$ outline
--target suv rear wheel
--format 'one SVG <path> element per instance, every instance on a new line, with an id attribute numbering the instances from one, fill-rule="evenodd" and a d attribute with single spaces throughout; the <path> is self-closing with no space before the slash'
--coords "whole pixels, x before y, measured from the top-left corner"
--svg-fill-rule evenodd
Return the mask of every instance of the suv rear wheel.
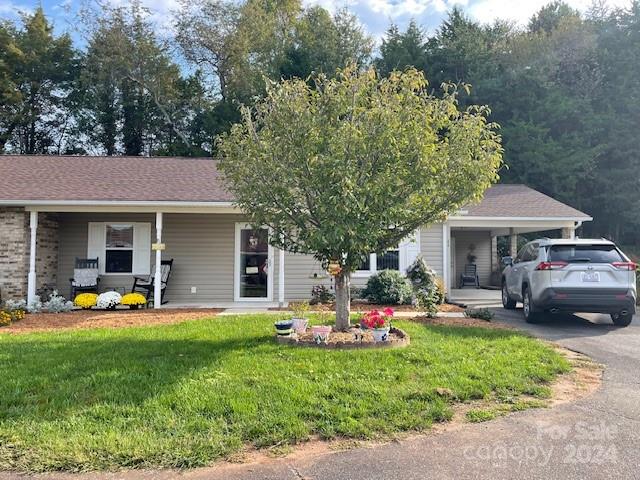
<path id="1" fill-rule="evenodd" d="M 529 287 L 525 287 L 523 293 L 523 311 L 526 323 L 536 323 L 539 321 L 540 317 L 539 313 L 535 312 L 531 294 Z"/>
<path id="2" fill-rule="evenodd" d="M 623 314 L 617 313 L 611 314 L 611 316 L 612 320 L 615 326 L 625 327 L 627 326 L 631 323 L 633 316 L 631 313 Z"/>
<path id="3" fill-rule="evenodd" d="M 503 282 L 502 289 L 502 302 L 503 306 L 505 309 L 512 310 L 516 308 L 516 301 L 511 298 L 508 292 L 506 282 Z"/>

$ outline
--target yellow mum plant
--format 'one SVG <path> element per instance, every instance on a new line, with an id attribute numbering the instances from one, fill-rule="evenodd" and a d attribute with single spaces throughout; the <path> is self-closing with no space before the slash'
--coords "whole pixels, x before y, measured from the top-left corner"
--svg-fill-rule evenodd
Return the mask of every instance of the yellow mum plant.
<path id="1" fill-rule="evenodd" d="M 96 306 L 97 302 L 98 295 L 94 293 L 83 293 L 76 296 L 74 300 L 74 305 L 75 305 L 84 309 L 89 309 L 94 306 Z"/>
<path id="2" fill-rule="evenodd" d="M 0 327 L 3 326 L 9 326 L 11 323 L 12 318 L 10 314 L 9 313 L 4 311 L 0 311 Z"/>
<path id="3" fill-rule="evenodd" d="M 146 298 L 142 294 L 138 293 L 130 293 L 126 294 L 122 297 L 121 304 L 123 305 L 132 306 L 136 306 L 145 305 L 147 302 Z"/>

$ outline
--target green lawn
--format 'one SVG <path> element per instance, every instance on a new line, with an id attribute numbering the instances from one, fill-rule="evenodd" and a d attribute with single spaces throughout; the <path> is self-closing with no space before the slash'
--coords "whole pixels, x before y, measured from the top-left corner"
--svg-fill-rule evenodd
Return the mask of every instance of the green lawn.
<path id="1" fill-rule="evenodd" d="M 293 443 L 317 435 L 328 439 L 341 436 L 368 439 L 408 430 L 422 430 L 451 416 L 450 402 L 496 396 L 507 399 L 524 393 L 542 397 L 549 394 L 544 384 L 569 367 L 565 360 L 539 341 L 508 331 L 467 328 L 432 327 L 410 322 L 395 322 L 411 335 L 411 345 L 405 349 L 349 351 L 331 351 L 277 345 L 272 336 L 274 315 L 215 318 L 172 325 L 110 330 L 105 329 L 19 335 L 0 334 L 0 469 L 32 471 L 201 466 L 240 450 L 246 443 L 261 446 Z M 452 395 L 442 399 L 435 391 L 448 388 Z"/>

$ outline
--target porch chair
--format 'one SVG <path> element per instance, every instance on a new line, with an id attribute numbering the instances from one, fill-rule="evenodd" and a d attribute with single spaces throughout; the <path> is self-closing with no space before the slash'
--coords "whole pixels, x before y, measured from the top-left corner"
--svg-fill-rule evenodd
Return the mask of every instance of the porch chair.
<path id="1" fill-rule="evenodd" d="M 73 300 L 78 293 L 82 293 L 91 292 L 98 293 L 98 287 L 100 279 L 99 274 L 99 259 L 97 258 L 86 259 L 82 258 L 75 258 L 74 277 L 69 279 L 70 283 L 70 299 Z"/>
<path id="2" fill-rule="evenodd" d="M 154 291 L 155 270 L 155 266 L 152 266 L 150 275 L 142 277 L 138 276 L 134 276 L 134 282 L 130 293 L 140 292 L 144 294 L 148 304 Z M 166 289 L 170 276 L 173 263 L 173 259 L 161 261 L 161 304 L 165 304 L 164 298 Z"/>
<path id="3" fill-rule="evenodd" d="M 475 288 L 480 288 L 479 281 L 479 277 L 477 273 L 477 264 L 466 264 L 463 272 L 460 276 L 460 289 L 467 285 L 471 285 L 477 287 Z"/>

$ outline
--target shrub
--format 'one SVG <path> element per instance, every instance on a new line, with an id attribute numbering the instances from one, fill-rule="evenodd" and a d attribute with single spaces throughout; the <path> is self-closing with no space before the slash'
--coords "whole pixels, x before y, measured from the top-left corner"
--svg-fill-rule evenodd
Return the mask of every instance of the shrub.
<path id="1" fill-rule="evenodd" d="M 407 269 L 406 273 L 407 277 L 415 289 L 422 289 L 430 291 L 435 288 L 436 282 L 436 272 L 428 266 L 424 259 L 419 256 Z"/>
<path id="2" fill-rule="evenodd" d="M 310 308 L 309 302 L 304 301 L 302 302 L 297 302 L 289 304 L 289 308 L 293 311 L 293 318 L 304 319 L 309 311 L 309 306 Z"/>
<path id="3" fill-rule="evenodd" d="M 424 311 L 427 316 L 431 318 L 435 317 L 438 311 L 438 309 L 435 295 L 434 294 L 436 290 L 435 289 L 430 291 L 423 289 L 419 289 L 414 291 L 414 299 L 413 303 L 419 310 Z"/>
<path id="4" fill-rule="evenodd" d="M 58 295 L 57 290 L 54 290 L 51 294 L 48 301 L 44 303 L 43 307 L 47 312 L 52 313 L 62 313 L 70 311 L 73 309 L 73 302 L 67 300 L 62 296 Z"/>
<path id="5" fill-rule="evenodd" d="M 25 316 L 25 310 L 19 309 L 15 309 L 13 310 L 8 312 L 6 312 L 10 314 L 12 322 L 17 322 L 23 320 Z"/>
<path id="6" fill-rule="evenodd" d="M 39 313 L 42 311 L 43 307 L 40 296 L 36 295 L 33 301 L 28 304 L 27 307 L 27 311 L 30 313 Z"/>
<path id="7" fill-rule="evenodd" d="M 478 309 L 467 308 L 464 312 L 464 316 L 471 318 L 475 318 L 487 321 L 491 321 L 494 316 L 493 312 L 486 308 L 482 308 Z"/>
<path id="8" fill-rule="evenodd" d="M 98 295 L 94 293 L 81 293 L 75 297 L 74 301 L 74 305 L 82 308 L 83 309 L 89 309 L 97 304 Z"/>
<path id="9" fill-rule="evenodd" d="M 438 277 L 435 282 L 436 289 L 435 296 L 435 300 L 438 305 L 440 305 L 444 303 L 446 296 L 446 289 L 444 281 L 442 278 Z"/>
<path id="10" fill-rule="evenodd" d="M 22 311 L 26 310 L 26 301 L 24 300 L 17 300 L 8 299 L 10 300 L 6 300 L 4 306 L 3 310 L 10 313 L 17 310 L 22 310 Z"/>
<path id="11" fill-rule="evenodd" d="M 8 326 L 10 325 L 12 321 L 12 317 L 10 313 L 5 311 L 0 311 L 0 327 L 4 326 Z"/>
<path id="12" fill-rule="evenodd" d="M 120 304 L 122 299 L 121 295 L 117 292 L 113 291 L 109 291 L 99 295 L 97 301 L 97 307 L 104 309 L 110 309 L 115 308 L 119 304 Z"/>
<path id="13" fill-rule="evenodd" d="M 370 302 L 376 304 L 409 304 L 412 300 L 412 288 L 410 283 L 400 272 L 393 270 L 384 270 L 370 277 L 363 292 L 363 296 Z"/>
<path id="14" fill-rule="evenodd" d="M 315 285 L 312 289 L 312 296 L 310 304 L 314 305 L 319 304 L 331 303 L 335 301 L 335 296 L 326 286 L 322 285 Z"/>
<path id="15" fill-rule="evenodd" d="M 147 302 L 146 297 L 139 293 L 128 293 L 123 296 L 120 303 L 127 306 L 138 305 L 145 305 Z"/>

